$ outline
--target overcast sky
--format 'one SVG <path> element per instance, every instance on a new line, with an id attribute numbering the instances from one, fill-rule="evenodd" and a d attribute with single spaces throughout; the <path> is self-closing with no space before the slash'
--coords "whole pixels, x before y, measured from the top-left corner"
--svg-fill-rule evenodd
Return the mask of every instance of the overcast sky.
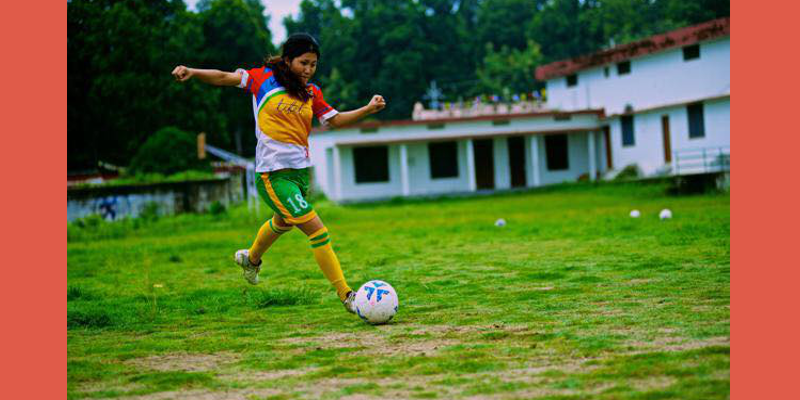
<path id="1" fill-rule="evenodd" d="M 280 46 L 286 38 L 286 31 L 282 22 L 284 17 L 288 15 L 296 16 L 299 12 L 299 5 L 302 0 L 260 0 L 266 9 L 265 13 L 270 16 L 269 28 L 272 34 L 273 43 L 277 46 Z M 196 11 L 195 7 L 199 0 L 184 0 L 190 10 Z"/>

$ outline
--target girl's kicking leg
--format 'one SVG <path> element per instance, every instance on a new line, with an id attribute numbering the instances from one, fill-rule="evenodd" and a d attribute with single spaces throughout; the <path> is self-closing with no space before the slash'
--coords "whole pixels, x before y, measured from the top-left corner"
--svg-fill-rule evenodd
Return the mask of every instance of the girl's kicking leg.
<path id="1" fill-rule="evenodd" d="M 336 288 L 337 294 L 347 310 L 352 313 L 355 313 L 354 303 L 355 294 L 347 284 L 338 259 L 332 248 L 330 237 L 326 228 L 319 217 L 315 216 L 314 218 L 304 223 L 298 225 L 298 228 L 308 236 L 314 256 L 323 273 L 332 285 Z"/>

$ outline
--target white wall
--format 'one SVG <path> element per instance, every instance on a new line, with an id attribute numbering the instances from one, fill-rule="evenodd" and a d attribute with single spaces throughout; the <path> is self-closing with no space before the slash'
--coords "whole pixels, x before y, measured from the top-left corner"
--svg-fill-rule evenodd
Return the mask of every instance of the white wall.
<path id="1" fill-rule="evenodd" d="M 464 192 L 469 190 L 469 177 L 467 176 L 466 153 L 467 149 L 466 142 L 462 140 L 457 142 L 457 150 L 458 176 L 453 178 L 440 178 L 432 179 L 431 176 L 428 147 L 428 143 L 416 143 L 408 144 L 409 169 L 410 195 L 439 194 L 453 192 Z"/>
<path id="2" fill-rule="evenodd" d="M 402 187 L 400 177 L 399 147 L 395 146 L 388 146 L 388 153 L 389 181 L 378 183 L 355 183 L 355 168 L 352 147 L 340 147 L 341 163 L 342 196 L 339 200 L 365 199 L 374 198 L 382 198 L 398 196 L 402 196 Z"/>
<path id="3" fill-rule="evenodd" d="M 671 49 L 663 52 L 631 59 L 631 73 L 618 76 L 616 64 L 609 64 L 609 77 L 604 76 L 604 66 L 592 68 L 578 72 L 578 84 L 570 89 L 566 85 L 566 77 L 555 78 L 547 81 L 547 104 L 549 108 L 565 110 L 577 110 L 593 108 L 604 108 L 608 116 L 624 112 L 626 104 L 630 104 L 634 110 L 722 95 L 730 92 L 730 38 L 700 43 L 700 58 L 684 62 L 682 48 Z"/>
<path id="4" fill-rule="evenodd" d="M 663 115 L 669 115 L 670 135 L 670 140 L 672 151 L 730 146 L 730 99 L 722 99 L 704 102 L 704 114 L 705 134 L 703 138 L 689 138 L 689 128 L 687 107 L 685 105 L 655 110 L 634 115 L 634 129 L 635 145 L 627 147 L 622 146 L 621 122 L 619 116 L 609 119 L 611 134 L 612 156 L 615 169 L 620 169 L 630 164 L 637 164 L 647 176 L 656 173 L 665 166 L 662 124 L 661 119 Z"/>
<path id="5" fill-rule="evenodd" d="M 545 140 L 544 135 L 537 135 L 539 141 L 538 150 L 539 160 L 540 181 L 542 185 L 558 183 L 570 181 L 575 181 L 581 175 L 589 172 L 587 133 L 573 133 L 568 135 L 568 163 L 569 169 L 551 171 L 547 169 L 547 158 Z M 531 139 L 536 141 L 536 136 Z"/>
<path id="6" fill-rule="evenodd" d="M 503 137 L 501 138 L 495 138 L 493 142 L 494 177 L 495 189 L 507 189 L 511 187 L 511 172 L 509 163 L 510 161 L 508 151 L 508 137 Z"/>

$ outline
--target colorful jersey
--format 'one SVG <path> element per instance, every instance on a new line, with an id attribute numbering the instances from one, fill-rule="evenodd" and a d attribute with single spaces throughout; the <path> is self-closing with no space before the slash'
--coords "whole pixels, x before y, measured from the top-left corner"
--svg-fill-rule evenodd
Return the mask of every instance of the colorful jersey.
<path id="1" fill-rule="evenodd" d="M 327 125 L 328 120 L 339 112 L 325 102 L 320 88 L 311 83 L 307 87 L 312 96 L 307 102 L 291 97 L 275 78 L 271 69 L 264 66 L 248 70 L 236 69 L 242 76 L 239 86 L 252 94 L 255 122 L 255 134 L 258 141 L 256 151 L 256 172 L 266 172 L 289 168 L 298 169 L 310 167 L 311 163 L 308 151 L 308 137 L 311 130 L 312 118 L 316 116 L 323 125 Z"/>

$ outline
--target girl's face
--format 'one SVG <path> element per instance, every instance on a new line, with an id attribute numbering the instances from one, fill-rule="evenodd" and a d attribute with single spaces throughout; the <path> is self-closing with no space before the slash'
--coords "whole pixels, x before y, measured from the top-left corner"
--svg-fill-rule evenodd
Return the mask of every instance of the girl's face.
<path id="1" fill-rule="evenodd" d="M 309 52 L 295 58 L 289 62 L 290 71 L 300 78 L 303 84 L 307 84 L 308 82 L 313 76 L 316 70 L 318 58 L 316 54 Z"/>

